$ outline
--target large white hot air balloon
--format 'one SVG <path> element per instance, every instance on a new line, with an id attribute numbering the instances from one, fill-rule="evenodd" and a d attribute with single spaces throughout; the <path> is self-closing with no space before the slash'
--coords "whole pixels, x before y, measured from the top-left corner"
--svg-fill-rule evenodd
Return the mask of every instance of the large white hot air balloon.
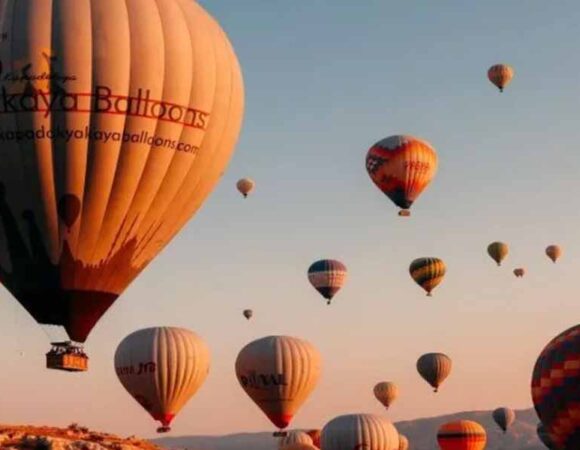
<path id="1" fill-rule="evenodd" d="M 118 378 L 125 388 L 152 417 L 163 424 L 157 432 L 169 431 L 171 422 L 175 416 L 203 384 L 209 371 L 210 356 L 209 350 L 203 340 L 193 332 L 182 328 L 166 327 L 156 327 L 139 330 L 127 336 L 119 345 L 116 351 L 114 364 Z"/>
<path id="2" fill-rule="evenodd" d="M 63 326 L 72 342 L 85 342 L 93 327 L 114 301 L 192 217 L 215 186 L 229 162 L 241 126 L 244 99 L 242 77 L 234 51 L 219 24 L 194 0 L 3 0 L 0 18 L 0 121 L 0 281 L 39 324 Z"/>
<path id="3" fill-rule="evenodd" d="M 382 416 L 370 414 L 351 414 L 336 417 L 325 425 L 322 431 L 321 444 L 323 450 L 399 450 L 399 435 L 392 423 Z"/>
<path id="4" fill-rule="evenodd" d="M 321 368 L 321 359 L 318 351 L 307 341 L 297 338 L 285 336 L 269 336 L 254 341 L 245 346 L 240 352 L 235 363 L 236 374 L 239 382 L 246 393 L 266 415 L 274 425 L 280 429 L 285 429 L 290 423 L 293 417 L 315 387 L 319 379 Z"/>

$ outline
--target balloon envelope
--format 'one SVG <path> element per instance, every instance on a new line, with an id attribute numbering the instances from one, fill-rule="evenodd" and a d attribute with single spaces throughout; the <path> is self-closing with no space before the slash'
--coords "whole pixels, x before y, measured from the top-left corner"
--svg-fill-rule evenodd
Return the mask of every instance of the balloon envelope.
<path id="1" fill-rule="evenodd" d="M 547 256 L 555 263 L 561 256 L 562 254 L 562 249 L 560 246 L 556 245 L 551 245 L 547 247 L 545 251 Z"/>
<path id="2" fill-rule="evenodd" d="M 488 79 L 502 92 L 505 87 L 510 83 L 514 75 L 514 69 L 508 65 L 504 64 L 496 64 L 489 68 L 488 73 Z"/>
<path id="3" fill-rule="evenodd" d="M 238 191 L 245 197 L 246 197 L 254 190 L 255 186 L 255 182 L 252 180 L 248 178 L 243 178 L 238 181 L 236 186 L 237 186 Z"/>
<path id="4" fill-rule="evenodd" d="M 321 362 L 319 353 L 309 342 L 297 338 L 285 336 L 269 336 L 254 341 L 245 346 L 238 355 L 235 365 L 236 374 L 239 382 L 246 393 L 266 415 L 274 425 L 281 429 L 286 428 L 298 410 L 316 386 L 320 376 Z"/>
<path id="5" fill-rule="evenodd" d="M 4 1 L 0 49 L 2 68 L 0 88 L 11 101 L 0 107 L 0 224 L 0 281 L 39 323 L 63 326 L 72 340 L 84 343 L 95 324 L 122 292 L 196 212 L 216 184 L 229 161 L 240 129 L 243 111 L 243 85 L 238 61 L 224 32 L 197 2 L 186 0 L 87 0 L 79 1 Z"/>
<path id="6" fill-rule="evenodd" d="M 513 270 L 514 275 L 519 278 L 519 277 L 523 277 L 525 274 L 526 273 L 524 268 L 517 268 Z"/>
<path id="7" fill-rule="evenodd" d="M 577 412 L 580 401 L 580 362 L 579 358 L 580 350 L 580 325 L 576 325 L 560 334 L 550 341 L 540 354 L 535 364 L 532 376 L 531 387 L 532 398 L 537 414 L 556 446 L 564 450 L 575 450 L 580 448 L 580 416 Z"/>
<path id="8" fill-rule="evenodd" d="M 416 365 L 417 370 L 423 379 L 429 383 L 433 387 L 436 393 L 445 379 L 449 376 L 452 368 L 452 360 L 446 355 L 442 353 L 430 353 L 422 355 L 418 360 Z"/>
<path id="9" fill-rule="evenodd" d="M 253 315 L 253 311 L 249 309 L 247 309 L 243 311 L 243 313 L 244 317 L 249 320 Z"/>
<path id="10" fill-rule="evenodd" d="M 509 427 L 514 423 L 516 417 L 515 413 L 512 409 L 504 407 L 500 407 L 493 411 L 492 416 L 496 424 L 505 432 L 506 432 Z"/>
<path id="11" fill-rule="evenodd" d="M 370 414 L 351 414 L 336 417 L 325 425 L 322 431 L 321 440 L 323 450 L 399 450 L 399 435 L 392 423 L 382 416 Z"/>
<path id="12" fill-rule="evenodd" d="M 409 442 L 406 436 L 401 434 L 399 434 L 399 449 L 397 450 L 409 450 Z"/>
<path id="13" fill-rule="evenodd" d="M 430 296 L 433 289 L 441 283 L 446 273 L 446 266 L 442 259 L 431 257 L 415 259 L 410 265 L 409 272 L 414 281 L 426 291 L 428 296 Z"/>
<path id="14" fill-rule="evenodd" d="M 313 443 L 314 446 L 319 447 L 321 446 L 320 442 L 321 436 L 321 430 L 319 429 L 311 429 L 313 430 L 308 430 L 307 433 L 312 439 Z"/>
<path id="15" fill-rule="evenodd" d="M 330 303 L 332 299 L 343 286 L 347 279 L 347 269 L 345 265 L 339 261 L 330 259 L 325 259 L 314 262 L 308 269 L 308 278 L 313 287 Z"/>
<path id="16" fill-rule="evenodd" d="M 296 430 L 292 430 L 287 433 L 284 437 L 280 438 L 278 446 L 279 450 L 287 450 L 289 446 L 294 446 L 297 444 L 305 444 L 312 445 L 313 441 L 311 437 L 305 432 Z"/>
<path id="17" fill-rule="evenodd" d="M 390 406 L 396 399 L 399 395 L 399 390 L 396 384 L 392 382 L 384 381 L 386 382 L 380 382 L 376 384 L 373 390 L 375 396 L 378 401 L 384 406 L 388 409 Z"/>
<path id="18" fill-rule="evenodd" d="M 481 425 L 476 422 L 467 420 L 460 420 L 458 421 L 450 422 L 442 425 L 439 429 L 437 435 L 437 440 L 439 445 L 442 450 L 483 450 L 486 445 L 487 438 L 485 430 Z"/>
<path id="19" fill-rule="evenodd" d="M 194 333 L 183 328 L 165 327 L 140 329 L 124 338 L 117 348 L 114 360 L 115 370 L 120 381 L 125 388 L 146 411 L 156 420 L 160 421 L 164 427 L 168 427 L 175 416 L 187 402 L 199 389 L 205 380 L 209 371 L 210 356 L 208 348 L 202 339 Z"/>
<path id="20" fill-rule="evenodd" d="M 374 144 L 369 150 L 366 157 L 366 168 L 369 175 L 374 184 L 399 207 L 407 211 L 419 196 L 427 187 L 435 176 L 438 165 L 438 159 L 435 150 L 428 142 L 409 135 L 395 135 L 384 139 Z"/>
<path id="21" fill-rule="evenodd" d="M 499 267 L 502 261 L 506 258 L 509 252 L 509 248 L 507 244 L 498 241 L 492 243 L 488 245 L 487 251 L 490 257 L 496 262 Z"/>

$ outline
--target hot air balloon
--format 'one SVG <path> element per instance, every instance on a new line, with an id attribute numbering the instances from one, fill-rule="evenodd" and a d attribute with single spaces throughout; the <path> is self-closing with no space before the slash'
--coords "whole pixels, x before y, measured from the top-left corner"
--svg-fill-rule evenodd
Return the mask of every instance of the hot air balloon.
<path id="1" fill-rule="evenodd" d="M 399 390 L 396 384 L 388 381 L 384 381 L 376 384 L 373 391 L 376 398 L 386 409 L 389 409 L 390 405 L 395 401 L 399 394 Z"/>
<path id="2" fill-rule="evenodd" d="M 490 257 L 496 262 L 498 266 L 501 266 L 501 262 L 506 258 L 509 252 L 509 249 L 507 244 L 500 242 L 493 242 L 487 247 L 487 251 Z"/>
<path id="3" fill-rule="evenodd" d="M 253 315 L 253 311 L 250 309 L 245 309 L 243 312 L 244 317 L 249 320 L 250 319 L 251 319 Z"/>
<path id="4" fill-rule="evenodd" d="M 320 445 L 321 434 L 321 430 L 319 429 L 313 429 L 306 432 L 312 438 L 314 446 L 320 448 L 321 444 Z"/>
<path id="5" fill-rule="evenodd" d="M 481 425 L 476 422 L 467 420 L 458 420 L 460 421 L 451 422 L 444 424 L 439 428 L 437 435 L 437 440 L 439 445 L 442 450 L 481 450 L 485 449 L 487 438 L 485 430 Z"/>
<path id="6" fill-rule="evenodd" d="M 523 268 L 517 268 L 513 270 L 514 275 L 519 278 L 524 276 L 525 274 L 525 269 Z"/>
<path id="7" fill-rule="evenodd" d="M 442 353 L 429 353 L 423 355 L 418 359 L 416 364 L 417 370 L 422 378 L 430 384 L 434 388 L 434 392 L 438 392 L 438 388 L 449 375 L 452 368 L 452 360 L 446 355 Z"/>
<path id="8" fill-rule="evenodd" d="M 281 437 L 279 441 L 278 446 L 279 450 L 287 450 L 288 447 L 297 444 L 305 444 L 312 445 L 313 441 L 311 437 L 305 432 L 296 430 L 292 430 L 287 433 L 286 436 Z"/>
<path id="9" fill-rule="evenodd" d="M 312 444 L 302 443 L 294 443 L 285 446 L 279 450 L 320 450 L 316 446 Z"/>
<path id="10" fill-rule="evenodd" d="M 514 69 L 508 65 L 504 64 L 497 64 L 490 67 L 488 71 L 488 79 L 502 92 L 505 87 L 510 83 L 514 75 Z"/>
<path id="11" fill-rule="evenodd" d="M 239 382 L 246 393 L 266 415 L 275 426 L 282 430 L 287 427 L 298 410 L 316 386 L 320 375 L 321 365 L 320 356 L 318 352 L 311 344 L 304 340 L 286 336 L 269 336 L 254 341 L 245 346 L 240 352 L 236 360 L 235 367 L 237 377 Z"/>
<path id="12" fill-rule="evenodd" d="M 350 414 L 337 417 L 333 419 L 324 426 L 321 437 L 322 449 L 327 450 L 399 450 L 399 435 L 395 427 L 385 418 L 379 415 L 367 414 Z"/>
<path id="13" fill-rule="evenodd" d="M 404 435 L 399 433 L 399 446 L 398 450 L 409 450 L 409 442 L 406 436 Z"/>
<path id="14" fill-rule="evenodd" d="M 347 279 L 347 269 L 345 265 L 339 261 L 330 259 L 325 259 L 314 262 L 308 269 L 308 278 L 313 287 L 326 299 L 329 305 L 336 294 L 343 286 Z"/>
<path id="15" fill-rule="evenodd" d="M 446 272 L 446 265 L 441 259 L 432 257 L 417 258 L 410 264 L 409 271 L 413 280 L 427 292 L 427 296 L 432 296 L 431 291 L 440 284 L 444 277 Z"/>
<path id="16" fill-rule="evenodd" d="M 576 325 L 552 339 L 539 355 L 534 367 L 531 384 L 532 399 L 538 416 L 552 439 L 555 445 L 563 450 L 576 450 L 580 448 L 580 416 L 577 411 L 580 403 L 580 360 L 580 325 Z"/>
<path id="17" fill-rule="evenodd" d="M 537 431 L 537 435 L 540 440 L 548 449 L 553 450 L 559 450 L 559 448 L 555 445 L 549 432 L 545 429 L 544 425 L 540 422 L 541 423 L 538 423 L 536 431 Z"/>
<path id="18" fill-rule="evenodd" d="M 550 245 L 546 248 L 545 252 L 548 257 L 555 263 L 560 258 L 562 254 L 562 250 L 560 246 L 556 245 Z"/>
<path id="19" fill-rule="evenodd" d="M 501 407 L 494 410 L 492 414 L 493 419 L 495 422 L 503 431 L 505 433 L 510 426 L 514 423 L 516 417 L 515 413 L 511 408 Z"/>
<path id="20" fill-rule="evenodd" d="M 161 422 L 162 426 L 156 431 L 161 432 L 169 431 L 171 422 L 180 410 L 199 389 L 205 380 L 209 371 L 210 354 L 206 345 L 200 337 L 191 331 L 182 328 L 168 327 L 155 327 L 136 331 L 124 338 L 117 348 L 114 360 L 115 370 L 121 383 L 129 393 L 154 419 Z"/>
<path id="21" fill-rule="evenodd" d="M 372 146 L 369 150 L 366 157 L 366 169 L 374 184 L 401 209 L 398 215 L 405 216 L 410 215 L 409 208 L 430 183 L 437 171 L 438 161 L 436 150 L 427 142 L 409 135 L 397 135 L 383 139 Z"/>
<path id="22" fill-rule="evenodd" d="M 79 1 L 5 1 L 0 33 L 7 38 L 0 41 L 1 87 L 6 102 L 0 105 L 0 281 L 39 324 L 63 326 L 72 342 L 83 343 L 99 319 L 127 287 L 197 211 L 216 184 L 231 157 L 240 130 L 243 111 L 243 85 L 238 61 L 224 32 L 197 2 L 184 0 L 87 0 Z M 69 343 L 54 343 L 65 355 L 77 355 Z M 67 370 L 66 364 L 50 367 Z"/>
<path id="23" fill-rule="evenodd" d="M 248 178 L 243 178 L 238 181 L 236 185 L 238 190 L 243 196 L 245 198 L 254 190 L 255 186 L 255 182 L 252 180 Z"/>

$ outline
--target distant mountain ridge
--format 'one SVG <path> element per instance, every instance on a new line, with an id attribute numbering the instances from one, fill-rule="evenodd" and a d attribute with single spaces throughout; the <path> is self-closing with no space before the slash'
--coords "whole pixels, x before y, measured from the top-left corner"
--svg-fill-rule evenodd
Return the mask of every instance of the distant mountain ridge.
<path id="1" fill-rule="evenodd" d="M 477 421 L 486 428 L 488 439 L 486 450 L 547 450 L 536 436 L 537 417 L 533 409 L 516 410 L 517 420 L 505 436 L 494 422 L 491 416 L 491 411 L 475 411 L 455 413 L 448 415 L 397 422 L 396 426 L 398 430 L 409 438 L 410 450 L 439 450 L 436 440 L 437 429 L 445 422 L 455 420 L 464 419 Z M 277 450 L 277 442 L 270 432 L 261 433 L 243 433 L 221 436 L 194 436 L 168 437 L 152 440 L 156 444 L 171 449 L 204 450 Z"/>

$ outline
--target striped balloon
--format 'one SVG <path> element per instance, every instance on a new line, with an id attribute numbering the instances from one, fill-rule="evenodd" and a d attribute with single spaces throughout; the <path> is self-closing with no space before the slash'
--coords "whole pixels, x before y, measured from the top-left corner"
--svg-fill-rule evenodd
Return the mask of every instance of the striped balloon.
<path id="1" fill-rule="evenodd" d="M 434 392 L 438 392 L 438 388 L 449 375 L 452 368 L 452 360 L 446 355 L 442 353 L 429 353 L 421 356 L 418 360 L 416 366 L 418 371 L 422 378 L 430 384 L 434 388 Z"/>
<path id="2" fill-rule="evenodd" d="M 175 416 L 203 384 L 209 371 L 210 354 L 206 344 L 194 333 L 186 329 L 171 327 L 156 327 L 138 330 L 124 338 L 117 348 L 114 359 L 115 370 L 122 385 L 151 416 L 162 423 L 162 427 L 157 430 L 160 432 L 169 431 L 169 426 Z"/>
<path id="3" fill-rule="evenodd" d="M 485 430 L 481 425 L 474 421 L 462 420 L 451 422 L 442 425 L 439 429 L 437 435 L 437 440 L 439 445 L 442 450 L 483 450 L 486 445 L 487 438 Z"/>
<path id="4" fill-rule="evenodd" d="M 489 68 L 488 73 L 488 77 L 491 82 L 502 92 L 505 87 L 510 83 L 514 75 L 514 69 L 508 65 L 504 64 L 496 64 Z"/>
<path id="5" fill-rule="evenodd" d="M 322 431 L 321 442 L 323 450 L 399 450 L 399 435 L 395 427 L 385 418 L 379 415 L 367 414 L 350 414 L 337 417 L 333 419 L 325 425 Z"/>
<path id="6" fill-rule="evenodd" d="M 278 446 L 279 450 L 287 450 L 290 446 L 298 444 L 307 444 L 312 445 L 313 441 L 311 437 L 305 432 L 297 430 L 292 430 L 286 434 L 286 436 L 281 437 L 279 441 Z"/>
<path id="7" fill-rule="evenodd" d="M 438 163 L 436 151 L 428 142 L 411 136 L 403 135 L 396 135 L 384 139 L 374 144 L 369 150 L 366 157 L 366 169 L 373 183 L 399 207 L 403 210 L 398 215 L 410 215 L 409 208 L 430 183 L 436 174 Z"/>
<path id="8" fill-rule="evenodd" d="M 307 433 L 312 439 L 314 446 L 319 447 L 320 447 L 321 434 L 321 430 L 319 429 L 312 429 L 307 431 Z"/>
<path id="9" fill-rule="evenodd" d="M 497 241 L 488 245 L 487 250 L 490 257 L 496 262 L 498 266 L 501 266 L 501 262 L 506 258 L 509 252 L 509 248 L 508 245 L 502 242 Z"/>
<path id="10" fill-rule="evenodd" d="M 444 277 L 446 272 L 446 265 L 441 259 L 433 257 L 416 258 L 410 265 L 409 270 L 412 279 L 427 292 L 427 296 L 430 296 L 433 289 L 440 284 Z"/>
<path id="11" fill-rule="evenodd" d="M 493 411 L 492 416 L 497 425 L 502 429 L 505 433 L 510 426 L 514 423 L 516 417 L 515 413 L 512 409 L 504 407 L 500 407 Z"/>
<path id="12" fill-rule="evenodd" d="M 274 425 L 281 429 L 287 428 L 296 413 L 316 386 L 320 375 L 321 367 L 320 354 L 309 342 L 297 338 L 285 336 L 269 336 L 254 341 L 245 346 L 240 352 L 235 363 L 235 370 L 239 382 L 246 393 L 266 415 Z"/>
<path id="13" fill-rule="evenodd" d="M 330 304 L 335 295 L 343 286 L 347 279 L 347 269 L 345 265 L 339 261 L 330 259 L 325 259 L 314 262 L 308 269 L 308 278 L 313 287 L 327 300 L 327 304 Z"/>
<path id="14" fill-rule="evenodd" d="M 580 325 L 576 325 L 557 336 L 544 348 L 536 362 L 533 372 L 531 387 L 532 397 L 537 414 L 552 438 L 555 444 L 563 450 L 580 450 Z"/>
<path id="15" fill-rule="evenodd" d="M 375 397 L 387 410 L 391 404 L 395 401 L 399 394 L 399 390 L 396 384 L 392 382 L 384 381 L 386 382 L 380 382 L 376 384 L 373 390 Z"/>
<path id="16" fill-rule="evenodd" d="M 399 434 L 399 446 L 398 450 L 409 450 L 409 442 L 406 436 L 402 434 Z"/>

